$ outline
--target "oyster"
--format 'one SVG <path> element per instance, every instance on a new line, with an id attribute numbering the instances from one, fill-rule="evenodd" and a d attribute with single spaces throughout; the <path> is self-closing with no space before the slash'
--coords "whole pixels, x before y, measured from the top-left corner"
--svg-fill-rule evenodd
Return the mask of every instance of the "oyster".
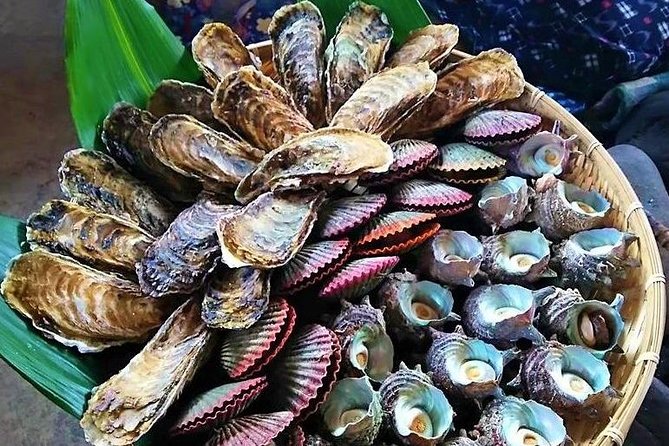
<path id="1" fill-rule="evenodd" d="M 365 173 L 375 173 L 386 172 L 393 161 L 392 149 L 378 137 L 355 130 L 334 128 L 324 128 L 298 137 L 267 154 L 254 171 L 240 183 L 235 193 L 235 198 L 244 203 L 249 201 L 264 191 L 285 188 L 297 189 L 313 186 L 320 186 L 356 178 Z"/>
<path id="2" fill-rule="evenodd" d="M 122 168 L 110 157 L 100 152 L 77 148 L 66 153 L 58 171 L 61 189 L 70 200 L 99 212 L 110 214 L 134 222 L 154 235 L 160 235 L 166 230 L 175 213 L 172 205 Z"/>
<path id="3" fill-rule="evenodd" d="M 211 127 L 216 127 L 219 123 L 214 117 L 211 108 L 211 104 L 213 101 L 213 92 L 205 87 L 187 82 L 183 82 L 176 80 L 164 80 L 159 83 L 148 102 L 147 109 L 150 113 L 159 118 L 169 114 L 183 114 L 190 115 L 199 121 Z"/>
<path id="4" fill-rule="evenodd" d="M 134 272 L 135 263 L 139 261 L 150 244 L 154 241 L 154 237 L 132 223 L 110 215 L 100 214 L 73 203 L 60 200 L 50 200 L 38 212 L 31 214 L 27 221 L 26 238 L 33 250 L 43 246 L 52 252 L 70 255 L 88 264 L 128 272 Z"/>
<path id="5" fill-rule="evenodd" d="M 414 274 L 407 272 L 390 274 L 378 290 L 379 299 L 385 308 L 385 316 L 387 320 L 392 334 L 399 339 L 407 338 L 421 340 L 427 337 L 430 327 L 441 327 L 448 321 L 456 321 L 460 319 L 452 310 L 454 303 L 453 295 L 449 289 L 431 281 L 419 281 Z"/>
<path id="6" fill-rule="evenodd" d="M 135 283 L 112 274 L 93 269 L 64 256 L 38 250 L 19 255 L 12 260 L 1 286 L 0 291 L 9 305 L 24 316 L 32 320 L 33 326 L 47 336 L 67 346 L 75 347 L 83 353 L 100 351 L 108 347 L 145 340 L 152 330 L 160 326 L 174 307 L 173 301 L 157 301 L 144 297 Z"/>
<path id="7" fill-rule="evenodd" d="M 325 52 L 324 80 L 326 99 L 326 118 L 329 123 L 338 110 L 362 84 L 381 68 L 384 64 L 385 56 L 393 36 L 393 31 L 386 16 L 379 8 L 357 1 L 350 6 L 348 11 L 339 24 L 336 31 Z"/>
<path id="8" fill-rule="evenodd" d="M 547 174 L 536 181 L 535 190 L 537 194 L 534 207 L 529 217 L 541 228 L 543 233 L 550 239 L 565 238 L 577 232 L 601 226 L 604 224 L 606 216 L 612 206 L 602 195 L 595 191 L 586 191 L 573 184 L 558 180 L 553 174 Z"/>
<path id="9" fill-rule="evenodd" d="M 405 65 L 385 70 L 373 76 L 360 86 L 340 108 L 331 119 L 330 126 L 356 129 L 370 133 L 377 134 L 385 140 L 391 137 L 404 121 L 412 115 L 434 91 L 438 76 L 429 67 L 427 62 L 417 64 Z"/>
<path id="10" fill-rule="evenodd" d="M 440 75 L 435 92 L 411 118 L 407 120 L 399 131 L 400 135 L 414 136 L 428 134 L 457 122 L 478 109 L 519 97 L 524 90 L 525 80 L 515 58 L 500 48 L 482 52 L 478 55 L 455 64 Z"/>
<path id="11" fill-rule="evenodd" d="M 452 428 L 454 413 L 452 407 L 442 391 L 434 386 L 430 377 L 421 371 L 420 366 L 413 370 L 408 369 L 405 364 L 401 363 L 398 370 L 389 376 L 382 384 L 379 391 L 386 421 L 402 444 L 410 446 L 433 446 L 439 444 Z"/>
<path id="12" fill-rule="evenodd" d="M 373 388 L 367 376 L 360 378 L 345 378 L 337 381 L 327 399 L 320 409 L 324 423 L 329 433 L 340 443 L 355 446 L 370 446 L 374 444 L 381 427 L 382 417 L 382 412 L 379 394 Z"/>
<path id="13" fill-rule="evenodd" d="M 323 193 L 289 193 L 285 192 L 280 194 L 268 192 L 262 195 L 228 218 L 221 220 L 216 228 L 222 252 L 222 261 L 231 268 L 250 266 L 265 269 L 279 267 L 289 262 L 303 246 L 315 223 L 318 208 L 323 200 Z"/>
<path id="14" fill-rule="evenodd" d="M 449 24 L 431 25 L 412 31 L 407 40 L 395 52 L 386 64 L 387 67 L 393 67 L 421 62 L 428 62 L 431 69 L 436 71 L 444 66 L 448 57 L 458 41 L 459 37 L 459 28 L 455 25 Z"/>
<path id="15" fill-rule="evenodd" d="M 199 180 L 205 189 L 220 192 L 233 191 L 244 177 L 254 170 L 258 162 L 263 156 L 263 152 L 245 142 L 213 129 L 187 115 L 166 115 L 158 120 L 151 130 L 150 142 L 153 153 L 162 163 L 182 175 Z"/>
<path id="16" fill-rule="evenodd" d="M 319 292 L 319 297 L 327 299 L 340 299 L 353 300 L 361 297 L 368 293 L 378 286 L 383 279 L 399 262 L 399 257 L 393 256 L 387 256 L 383 257 L 375 257 L 363 258 L 349 262 L 338 272 L 324 284 Z"/>
<path id="17" fill-rule="evenodd" d="M 291 97 L 285 89 L 253 67 L 244 67 L 225 77 L 215 90 L 212 105 L 213 115 L 219 120 L 229 125 L 243 134 L 251 143 L 267 152 L 272 150 L 300 135 L 312 131 L 314 126 L 298 111 Z"/>
<path id="18" fill-rule="evenodd" d="M 541 117 L 535 114 L 511 110 L 485 110 L 471 116 L 466 122 L 463 133 L 466 141 L 471 144 L 482 147 L 504 147 L 506 152 L 508 147 L 522 143 L 540 130 L 542 121 Z"/>
<path id="19" fill-rule="evenodd" d="M 439 282 L 451 285 L 460 285 L 474 287 L 474 278 L 479 271 L 483 254 L 483 246 L 476 238 L 463 231 L 454 231 L 445 229 L 440 231 L 421 248 L 419 256 L 419 269 L 422 273 Z"/>
<path id="20" fill-rule="evenodd" d="M 473 197 L 470 193 L 449 185 L 443 183 L 432 181 L 416 179 L 412 179 L 404 183 L 400 183 L 393 188 L 389 196 L 389 201 L 397 207 L 408 211 L 412 211 L 433 213 L 440 217 L 446 217 L 462 213 L 473 206 Z"/>
<path id="21" fill-rule="evenodd" d="M 483 184 L 500 179 L 506 172 L 504 159 L 484 150 L 467 143 L 450 143 L 440 147 L 438 157 L 427 167 L 432 176 L 443 181 L 458 184 Z"/>
<path id="22" fill-rule="evenodd" d="M 214 435 L 204 446 L 240 445 L 271 445 L 276 444 L 272 441 L 277 437 L 290 425 L 293 420 L 293 415 L 287 411 L 276 412 L 264 414 L 250 415 L 232 419 L 216 430 Z"/>
<path id="23" fill-rule="evenodd" d="M 481 217 L 487 224 L 491 226 L 493 233 L 500 229 L 505 229 L 515 225 L 523 221 L 531 211 L 531 203 L 534 197 L 534 191 L 527 184 L 525 180 L 519 177 L 510 176 L 503 179 L 490 183 L 481 191 L 478 203 L 478 210 Z"/>
<path id="24" fill-rule="evenodd" d="M 401 211 L 382 214 L 375 217 L 361 229 L 359 237 L 355 243 L 354 250 L 356 254 L 364 256 L 391 255 L 403 254 L 415 248 L 427 240 L 439 231 L 440 225 L 436 221 L 436 215 L 429 213 Z"/>
<path id="25" fill-rule="evenodd" d="M 295 4 L 283 6 L 274 15 L 270 24 L 268 32 L 272 41 L 274 64 L 285 88 L 290 93 L 297 108 L 317 128 L 325 122 L 324 109 L 324 94 L 321 82 L 323 70 L 322 58 L 324 49 L 325 31 L 325 26 L 319 10 L 314 4 L 308 1 L 304 1 Z"/>
<path id="26" fill-rule="evenodd" d="M 213 270 L 220 256 L 220 252 L 215 227 L 220 219 L 238 210 L 240 206 L 222 204 L 214 196 L 205 193 L 201 195 L 196 203 L 179 214 L 164 234 L 150 245 L 140 262 L 136 266 L 137 275 L 143 292 L 156 298 L 170 294 L 189 294 L 200 288 L 207 277 Z"/>
<path id="27" fill-rule="evenodd" d="M 202 305 L 202 320 L 211 328 L 236 330 L 249 328 L 258 321 L 268 306 L 270 289 L 269 284 L 269 272 L 248 267 L 233 269 L 225 269 L 214 275 L 207 288 Z"/>
<path id="28" fill-rule="evenodd" d="M 191 45 L 193 58 L 204 75 L 205 79 L 213 89 L 229 74 L 247 65 L 259 67 L 261 62 L 249 51 L 236 33 L 229 27 L 222 23 L 209 23 L 204 25 L 193 39 Z"/>
<path id="29" fill-rule="evenodd" d="M 200 309 L 196 300 L 190 299 L 179 307 L 167 320 L 156 334 L 132 360 L 120 371 L 104 383 L 93 389 L 87 408 L 80 422 L 87 441 L 97 446 L 128 445 L 133 444 L 149 430 L 179 396 L 185 386 L 192 378 L 197 370 L 206 360 L 215 342 L 214 333 L 206 328 L 200 317 Z"/>
<path id="30" fill-rule="evenodd" d="M 377 215 L 386 203 L 387 197 L 383 194 L 369 194 L 360 196 L 347 197 L 326 202 L 319 212 L 314 233 L 321 238 L 333 238 L 348 234 L 355 229 L 366 223 L 372 218 Z"/>
<path id="31" fill-rule="evenodd" d="M 369 186 L 383 186 L 410 179 L 426 169 L 428 165 L 437 155 L 437 148 L 434 144 L 425 141 L 408 139 L 402 139 L 391 143 L 390 145 L 393 152 L 393 161 L 387 172 L 375 174 L 365 174 L 360 177 L 359 184 L 364 187 Z"/>
<path id="32" fill-rule="evenodd" d="M 127 103 L 120 103 L 115 105 L 104 121 L 101 137 L 112 157 L 125 169 L 139 179 L 146 182 L 161 192 L 169 199 L 180 202 L 192 202 L 199 191 L 198 184 L 167 167 L 157 159 L 151 149 L 149 141 L 149 134 L 157 119 L 149 113 Z"/>
<path id="33" fill-rule="evenodd" d="M 576 151 L 578 135 L 573 135 L 567 139 L 560 137 L 560 122 L 556 120 L 552 132 L 542 131 L 532 136 L 519 146 L 509 151 L 510 159 L 509 166 L 511 170 L 521 175 L 540 178 L 544 174 L 560 175 L 566 171 L 572 154 Z"/>
<path id="34" fill-rule="evenodd" d="M 463 310 L 463 326 L 467 335 L 473 336 L 502 349 L 512 348 L 516 342 L 522 339 L 541 344 L 545 341 L 544 336 L 532 325 L 538 305 L 546 295 L 551 294 L 552 288 L 546 288 L 535 291 L 530 290 L 517 285 L 500 284 L 477 287 L 471 292 L 465 302 Z"/>
<path id="35" fill-rule="evenodd" d="M 535 282 L 543 278 L 551 278 L 556 277 L 556 273 L 549 268 L 550 254 L 550 243 L 538 229 L 532 232 L 517 230 L 502 234 L 482 238 L 484 253 L 481 268 L 494 281 L 522 284 Z"/>
<path id="36" fill-rule="evenodd" d="M 610 300 L 614 295 L 614 291 L 626 278 L 630 269 L 640 265 L 638 260 L 630 256 L 629 247 L 639 239 L 635 235 L 612 228 L 602 228 L 589 230 L 577 233 L 571 236 L 557 247 L 555 261 L 561 268 L 561 286 L 578 288 L 584 295 L 602 300 Z"/>

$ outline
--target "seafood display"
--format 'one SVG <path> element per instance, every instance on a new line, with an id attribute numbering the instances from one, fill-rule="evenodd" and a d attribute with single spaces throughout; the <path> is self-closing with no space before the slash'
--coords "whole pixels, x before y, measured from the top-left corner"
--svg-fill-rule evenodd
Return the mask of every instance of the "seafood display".
<path id="1" fill-rule="evenodd" d="M 113 107 L 100 127 L 107 152 L 79 149 L 66 153 L 58 173 L 64 199 L 50 199 L 26 221 L 26 252 L 12 260 L 0 289 L 7 304 L 45 336 L 85 354 L 124 344 L 144 343 L 128 364 L 93 390 L 81 422 L 87 440 L 95 446 L 126 446 L 144 441 L 149 430 L 163 444 L 326 446 L 570 445 L 567 429 L 574 417 L 606 418 L 622 382 L 610 369 L 625 342 L 624 297 L 639 260 L 636 235 L 612 227 L 617 200 L 573 179 L 583 147 L 555 121 L 516 108 L 526 83 L 513 55 L 497 48 L 449 65 L 449 55 L 459 40 L 457 25 L 432 25 L 413 31 L 404 42 L 393 40 L 393 28 L 381 8 L 353 1 L 338 26 L 327 33 L 322 14 L 309 0 L 281 7 L 268 25 L 273 57 L 260 62 L 226 24 L 207 23 L 192 42 L 193 59 L 204 75 L 198 84 L 165 79 L 156 88 L 145 110 L 124 102 Z"/>

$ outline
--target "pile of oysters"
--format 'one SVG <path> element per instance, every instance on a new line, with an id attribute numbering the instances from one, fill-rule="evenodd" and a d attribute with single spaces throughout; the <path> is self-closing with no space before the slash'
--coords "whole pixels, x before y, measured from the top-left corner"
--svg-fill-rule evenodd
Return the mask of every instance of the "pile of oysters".
<path id="1" fill-rule="evenodd" d="M 104 120 L 102 138 L 108 152 L 79 149 L 65 153 L 58 175 L 65 199 L 51 200 L 27 220 L 27 239 L 32 250 L 14 259 L 1 286 L 6 301 L 47 337 L 87 354 L 127 343 L 145 343 L 124 368 L 93 390 L 81 423 L 88 441 L 97 446 L 133 444 L 162 419 L 163 432 L 176 443 L 218 445 L 561 445 L 570 443 L 562 418 L 606 417 L 607 398 L 615 398 L 607 362 L 615 357 L 624 323 L 620 314 L 627 271 L 638 265 L 628 250 L 637 237 L 607 226 L 610 204 L 604 196 L 562 180 L 577 155 L 575 136 L 561 134 L 560 125 L 501 104 L 520 96 L 526 84 L 514 58 L 500 48 L 451 64 L 446 61 L 459 36 L 455 25 L 431 25 L 414 32 L 403 45 L 392 46 L 393 30 L 381 9 L 359 2 L 352 5 L 328 44 L 321 13 L 308 0 L 279 9 L 270 25 L 274 59 L 263 65 L 225 24 L 208 23 L 192 42 L 192 53 L 210 88 L 167 79 L 158 86 L 146 110 L 119 103 Z"/>

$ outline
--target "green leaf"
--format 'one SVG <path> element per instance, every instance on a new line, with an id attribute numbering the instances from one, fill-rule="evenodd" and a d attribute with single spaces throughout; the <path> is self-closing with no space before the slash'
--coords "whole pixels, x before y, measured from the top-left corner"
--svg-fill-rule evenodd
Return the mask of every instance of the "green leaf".
<path id="1" fill-rule="evenodd" d="M 42 393 L 67 412 L 78 417 L 82 416 L 90 390 L 102 379 L 93 357 L 85 357 L 55 343 L 48 341 L 7 305 L 3 297 L 0 301 L 0 356 L 13 368 Z M 0 215 L 0 279 L 4 279 L 8 265 L 11 259 L 22 252 L 22 245 L 25 240 L 25 226 L 21 221 Z"/>
<path id="2" fill-rule="evenodd" d="M 430 20 L 418 0 L 365 0 L 365 3 L 376 5 L 386 14 L 394 31 L 394 36 L 393 43 L 398 45 L 404 42 L 412 31 L 430 24 Z M 320 10 L 325 22 L 328 36 L 330 39 L 334 33 L 339 22 L 348 10 L 350 4 L 356 0 L 311 0 Z"/>
<path id="3" fill-rule="evenodd" d="M 71 111 L 81 146 L 87 147 L 100 146 L 98 132 L 101 121 L 115 103 L 122 100 L 143 107 L 159 81 L 169 78 L 195 82 L 201 77 L 189 53 L 176 36 L 172 34 L 155 10 L 144 0 L 67 0 L 65 33 L 66 45 L 66 67 Z"/>

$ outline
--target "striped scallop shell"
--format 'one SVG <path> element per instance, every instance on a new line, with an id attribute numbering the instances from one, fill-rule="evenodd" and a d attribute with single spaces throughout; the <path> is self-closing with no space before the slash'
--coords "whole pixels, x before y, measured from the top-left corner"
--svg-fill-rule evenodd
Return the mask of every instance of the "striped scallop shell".
<path id="1" fill-rule="evenodd" d="M 451 216 L 465 211 L 473 206 L 473 197 L 470 193 L 449 185 L 439 182 L 423 180 L 412 180 L 398 185 L 392 191 L 389 200 L 392 204 L 400 208 L 408 211 L 429 212 L 433 213 L 440 217 Z"/>
<path id="2" fill-rule="evenodd" d="M 436 221 L 436 215 L 431 213 L 403 211 L 396 211 L 375 217 L 361 229 L 361 234 L 355 244 L 355 252 L 362 256 L 395 255 L 403 254 L 420 245 L 439 231 L 440 225 Z"/>
<path id="3" fill-rule="evenodd" d="M 505 167 L 506 161 L 500 157 L 470 144 L 464 143 L 451 143 L 440 147 L 438 157 L 429 165 L 429 170 L 434 177 L 455 184 L 484 184 L 501 178 L 505 173 Z"/>
<path id="4" fill-rule="evenodd" d="M 217 429 L 214 435 L 206 444 L 206 446 L 238 446 L 267 445 L 271 443 L 280 433 L 286 429 L 293 420 L 293 414 L 287 411 L 278 412 L 263 414 L 251 415 L 232 419 Z"/>
<path id="5" fill-rule="evenodd" d="M 415 176 L 427 168 L 437 155 L 438 151 L 435 145 L 425 141 L 413 139 L 401 139 L 390 144 L 393 151 L 393 162 L 387 172 L 378 174 L 365 174 L 359 179 L 358 184 L 363 187 L 376 186 L 381 186 L 405 180 Z"/>
<path id="6" fill-rule="evenodd" d="M 319 293 L 319 297 L 331 299 L 341 299 L 352 300 L 360 297 L 368 293 L 375 288 L 392 269 L 396 266 L 399 261 L 399 257 L 393 256 L 375 257 L 359 259 L 348 263 L 325 284 Z"/>
<path id="7" fill-rule="evenodd" d="M 348 197 L 328 202 L 321 209 L 318 214 L 318 218 L 314 232 L 318 236 L 322 238 L 333 238 L 341 236 L 364 224 L 380 212 L 381 208 L 387 203 L 387 197 L 383 194 L 369 194 L 371 195 L 356 196 Z"/>
<path id="8" fill-rule="evenodd" d="M 472 116 L 466 121 L 464 131 L 464 137 L 468 143 L 484 147 L 507 146 L 521 143 L 539 131 L 541 127 L 541 117 L 537 115 L 524 112 L 509 110 L 486 110 Z"/>

